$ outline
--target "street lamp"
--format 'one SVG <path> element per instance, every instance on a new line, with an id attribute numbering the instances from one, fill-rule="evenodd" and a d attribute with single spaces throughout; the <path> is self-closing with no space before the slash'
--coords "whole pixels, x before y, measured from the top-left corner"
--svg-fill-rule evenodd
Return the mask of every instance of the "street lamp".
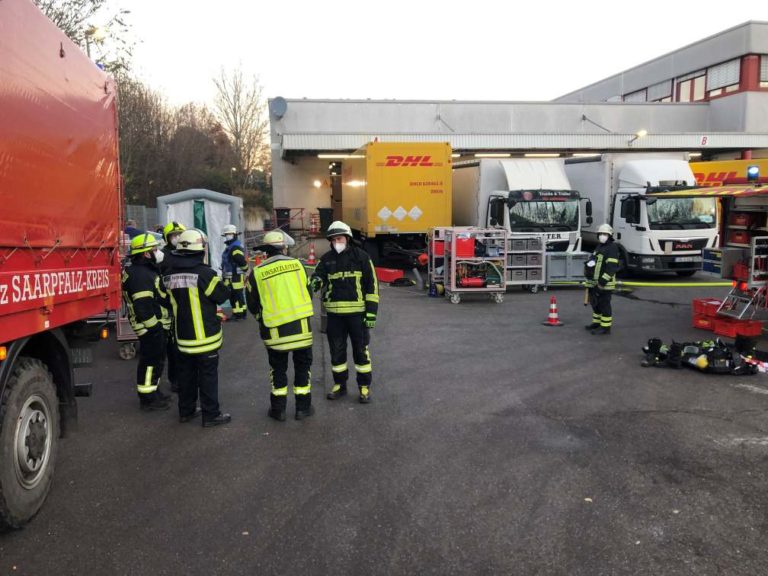
<path id="1" fill-rule="evenodd" d="M 646 137 L 648 135 L 648 131 L 644 129 L 640 129 L 628 142 L 628 146 L 632 146 L 632 143 L 638 139 Z"/>

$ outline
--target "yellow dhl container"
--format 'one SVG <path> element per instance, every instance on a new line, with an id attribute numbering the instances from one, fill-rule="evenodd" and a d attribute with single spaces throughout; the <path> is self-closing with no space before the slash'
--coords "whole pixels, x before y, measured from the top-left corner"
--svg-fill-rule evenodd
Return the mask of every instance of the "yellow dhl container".
<path id="1" fill-rule="evenodd" d="M 374 142 L 366 144 L 342 162 L 342 212 L 344 221 L 354 230 L 368 238 L 384 235 L 401 234 L 422 234 L 436 226 L 450 226 L 452 214 L 452 181 L 451 148 L 449 143 L 393 143 Z"/>
<path id="2" fill-rule="evenodd" d="M 751 166 L 758 166 L 760 175 L 762 177 L 768 176 L 768 158 L 761 159 L 739 160 L 723 160 L 696 162 L 691 162 L 690 166 L 695 176 L 698 185 L 710 187 L 715 186 L 722 186 L 726 181 L 738 178 L 747 178 L 747 169 Z"/>

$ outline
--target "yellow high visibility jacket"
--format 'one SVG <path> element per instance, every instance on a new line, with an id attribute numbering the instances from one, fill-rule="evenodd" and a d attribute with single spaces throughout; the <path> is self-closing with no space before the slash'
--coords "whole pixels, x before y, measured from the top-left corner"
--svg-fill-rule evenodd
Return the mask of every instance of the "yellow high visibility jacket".
<path id="1" fill-rule="evenodd" d="M 313 307 L 306 274 L 303 265 L 297 259 L 279 255 L 268 259 L 254 269 L 249 276 L 246 288 L 246 296 L 248 308 L 259 319 L 261 337 L 267 347 L 283 351 L 304 348 L 312 345 L 311 318 L 313 314 Z"/>

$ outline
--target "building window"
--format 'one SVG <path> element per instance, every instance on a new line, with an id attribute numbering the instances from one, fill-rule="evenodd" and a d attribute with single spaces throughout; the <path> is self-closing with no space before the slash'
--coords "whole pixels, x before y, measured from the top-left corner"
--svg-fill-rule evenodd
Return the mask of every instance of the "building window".
<path id="1" fill-rule="evenodd" d="M 685 80 L 677 83 L 677 102 L 688 102 L 705 100 L 706 75 L 700 76 Z"/>
<path id="2" fill-rule="evenodd" d="M 658 100 L 656 100 L 656 102 L 665 103 L 672 102 L 672 98 L 671 96 L 667 96 Z"/>
<path id="3" fill-rule="evenodd" d="M 768 88 L 768 55 L 762 55 L 760 62 L 760 87 Z"/>
<path id="4" fill-rule="evenodd" d="M 623 99 L 624 102 L 647 102 L 646 92 L 646 88 L 638 91 L 625 95 Z"/>
<path id="5" fill-rule="evenodd" d="M 647 99 L 650 101 L 664 101 L 665 98 L 671 97 L 672 93 L 672 87 L 673 83 L 671 79 L 653 85 L 648 87 L 647 92 Z"/>
<path id="6" fill-rule="evenodd" d="M 711 97 L 738 90 L 740 81 L 740 71 L 741 63 L 740 59 L 734 59 L 709 68 L 707 69 L 706 80 L 706 84 L 708 96 Z"/>

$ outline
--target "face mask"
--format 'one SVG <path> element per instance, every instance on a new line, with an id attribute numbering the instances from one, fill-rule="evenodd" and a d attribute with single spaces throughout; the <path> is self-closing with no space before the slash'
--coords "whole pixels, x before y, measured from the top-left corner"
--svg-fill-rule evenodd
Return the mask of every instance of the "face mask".
<path id="1" fill-rule="evenodd" d="M 226 234 L 225 237 L 225 241 L 228 242 L 234 240 L 234 235 L 230 234 Z"/>
<path id="2" fill-rule="evenodd" d="M 170 244 L 174 247 L 176 247 L 178 242 L 178 236 L 175 236 L 170 239 Z"/>
<path id="3" fill-rule="evenodd" d="M 346 247 L 346 245 L 342 243 L 334 243 L 333 246 L 334 250 L 338 253 L 339 253 L 343 252 Z"/>
<path id="4" fill-rule="evenodd" d="M 606 243 L 608 240 L 609 236 L 605 234 L 599 234 L 598 237 L 600 243 Z"/>
<path id="5" fill-rule="evenodd" d="M 161 250 L 157 250 L 153 252 L 153 254 L 154 260 L 156 264 L 159 264 L 163 262 L 164 258 L 164 254 Z"/>

